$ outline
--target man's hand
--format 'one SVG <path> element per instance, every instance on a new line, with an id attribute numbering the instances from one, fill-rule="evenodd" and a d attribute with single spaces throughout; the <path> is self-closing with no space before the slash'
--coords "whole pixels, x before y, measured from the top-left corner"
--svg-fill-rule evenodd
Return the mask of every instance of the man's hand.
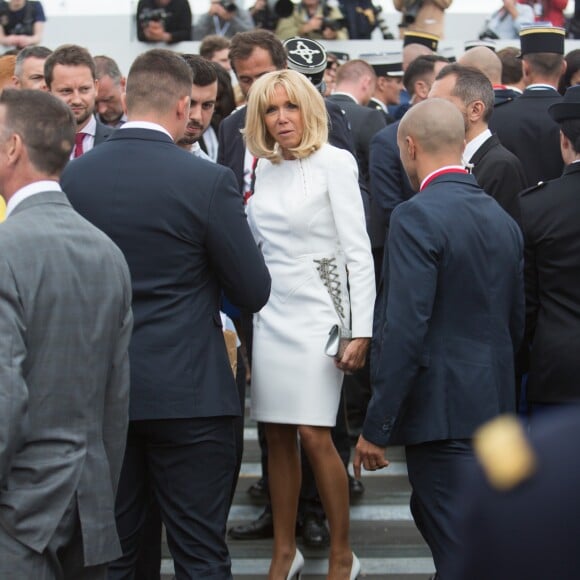
<path id="1" fill-rule="evenodd" d="M 340 360 L 335 360 L 335 365 L 344 372 L 351 373 L 363 367 L 365 363 L 367 353 L 370 343 L 370 338 L 353 338 L 346 348 L 342 357 Z"/>
<path id="2" fill-rule="evenodd" d="M 361 475 L 361 465 L 368 471 L 373 471 L 389 466 L 389 461 L 385 458 L 386 451 L 386 447 L 380 447 L 368 441 L 361 435 L 357 443 L 355 450 L 355 454 L 353 463 L 355 479 L 360 479 Z"/>
<path id="3" fill-rule="evenodd" d="M 157 42 L 161 42 L 166 41 L 168 35 L 165 30 L 163 23 L 158 21 L 152 21 L 148 23 L 143 32 L 145 37 L 150 41 Z"/>
<path id="4" fill-rule="evenodd" d="M 304 34 L 312 32 L 321 30 L 323 19 L 323 17 L 319 15 L 311 17 L 302 27 L 301 30 L 301 34 Z"/>
<path id="5" fill-rule="evenodd" d="M 228 21 L 232 19 L 235 13 L 229 11 L 224 8 L 220 2 L 212 2 L 208 11 L 209 15 L 213 16 L 215 15 L 225 21 Z"/>

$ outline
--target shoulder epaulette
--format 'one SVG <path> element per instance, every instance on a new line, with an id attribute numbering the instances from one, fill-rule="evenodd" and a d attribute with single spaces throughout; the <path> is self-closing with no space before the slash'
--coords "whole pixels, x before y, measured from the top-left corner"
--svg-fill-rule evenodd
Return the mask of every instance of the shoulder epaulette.
<path id="1" fill-rule="evenodd" d="M 473 441 L 474 451 L 490 485 L 498 491 L 510 491 L 531 477 L 535 472 L 537 465 L 536 455 L 527 438 L 524 430 L 518 419 L 512 416 L 505 415 L 487 423 L 476 431 Z"/>
<path id="2" fill-rule="evenodd" d="M 539 181 L 537 184 L 525 189 L 521 192 L 520 193 L 520 197 L 541 189 L 546 186 L 548 182 L 544 181 Z"/>

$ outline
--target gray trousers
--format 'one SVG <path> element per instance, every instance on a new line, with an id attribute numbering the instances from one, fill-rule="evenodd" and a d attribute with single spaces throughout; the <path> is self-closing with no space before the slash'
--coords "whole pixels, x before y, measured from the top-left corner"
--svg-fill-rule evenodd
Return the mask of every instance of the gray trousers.
<path id="1" fill-rule="evenodd" d="M 20 542 L 12 536 L 0 525 L 0 577 L 4 580 L 106 580 L 107 564 L 88 567 L 84 567 L 83 547 L 80 524 L 75 497 L 66 511 L 51 540 L 46 548 L 42 553 L 38 553 Z"/>

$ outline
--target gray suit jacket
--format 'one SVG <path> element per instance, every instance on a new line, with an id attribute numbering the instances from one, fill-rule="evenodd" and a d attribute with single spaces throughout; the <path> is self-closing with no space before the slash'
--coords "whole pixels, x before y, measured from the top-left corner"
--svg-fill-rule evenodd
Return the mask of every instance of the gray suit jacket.
<path id="1" fill-rule="evenodd" d="M 121 555 L 114 518 L 114 500 L 123 458 L 128 415 L 129 373 L 127 352 L 132 326 L 130 278 L 124 257 L 111 240 L 75 212 L 63 192 L 48 192 L 35 195 L 21 202 L 0 228 L 0 525 L 11 535 L 38 553 L 45 549 L 70 502 L 76 497 L 81 524 L 86 566 L 107 562 Z"/>

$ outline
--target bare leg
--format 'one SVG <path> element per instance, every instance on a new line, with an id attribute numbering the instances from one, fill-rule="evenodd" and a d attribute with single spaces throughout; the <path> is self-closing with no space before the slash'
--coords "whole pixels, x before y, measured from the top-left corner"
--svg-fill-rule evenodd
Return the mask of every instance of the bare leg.
<path id="1" fill-rule="evenodd" d="M 266 436 L 268 448 L 268 468 L 270 495 L 273 515 L 274 535 L 273 556 L 268 576 L 269 580 L 286 580 L 287 575 L 296 551 L 295 531 L 301 478 L 301 474 L 297 436 L 297 426 L 291 425 L 268 423 L 266 427 Z"/>
<path id="2" fill-rule="evenodd" d="M 318 489 L 329 524 L 331 542 L 330 546 L 328 578 L 334 580 L 348 580 L 352 563 L 352 554 L 349 541 L 349 502 L 347 473 L 331 438 L 330 428 L 320 427 L 300 426 L 299 431 L 302 445 L 307 454 L 313 469 Z"/>

